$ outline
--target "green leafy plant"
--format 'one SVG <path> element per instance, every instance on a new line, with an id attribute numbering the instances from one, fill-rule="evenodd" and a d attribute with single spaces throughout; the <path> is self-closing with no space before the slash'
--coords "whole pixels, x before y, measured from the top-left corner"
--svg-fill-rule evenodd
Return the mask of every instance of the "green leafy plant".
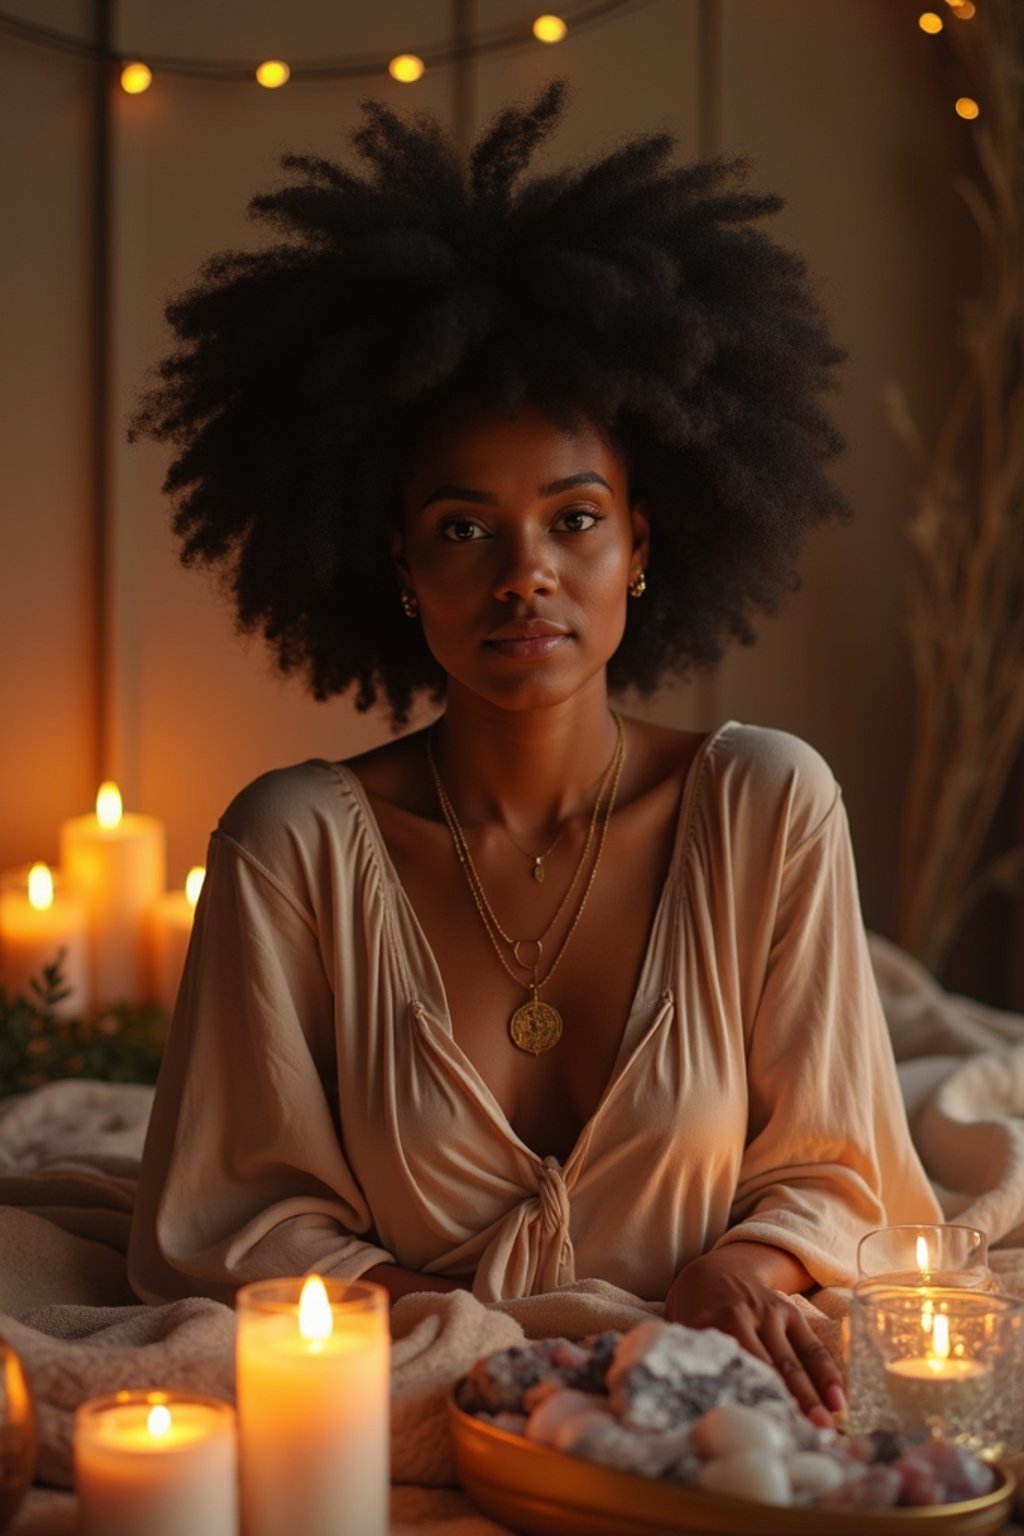
<path id="1" fill-rule="evenodd" d="M 12 995 L 0 987 L 0 1097 L 22 1092 L 61 1078 L 76 1077 L 145 1084 L 155 1082 L 160 1065 L 168 1021 L 165 1013 L 157 1007 L 121 1004 L 80 1020 L 57 1016 L 60 1003 L 69 996 L 62 972 L 61 955 L 22 991 Z"/>

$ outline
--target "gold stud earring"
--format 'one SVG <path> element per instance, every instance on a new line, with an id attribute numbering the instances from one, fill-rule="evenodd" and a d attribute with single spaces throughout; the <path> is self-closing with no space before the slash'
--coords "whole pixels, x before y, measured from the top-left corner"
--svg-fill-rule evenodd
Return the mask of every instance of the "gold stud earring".
<path id="1" fill-rule="evenodd" d="M 628 584 L 628 592 L 631 598 L 637 599 L 641 597 L 646 590 L 646 577 L 645 573 L 642 569 Z"/>
<path id="2" fill-rule="evenodd" d="M 418 602 L 415 593 L 410 589 L 402 589 L 400 596 L 400 601 L 403 612 L 407 618 L 413 619 L 419 614 Z"/>

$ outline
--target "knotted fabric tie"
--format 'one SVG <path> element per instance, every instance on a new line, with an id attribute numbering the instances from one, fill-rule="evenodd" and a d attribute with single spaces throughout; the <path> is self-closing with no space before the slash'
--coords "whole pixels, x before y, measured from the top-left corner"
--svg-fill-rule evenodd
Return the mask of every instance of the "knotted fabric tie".
<path id="1" fill-rule="evenodd" d="M 524 1190 L 522 1200 L 508 1211 L 481 1257 L 473 1290 L 478 1299 L 492 1301 L 551 1291 L 575 1279 L 575 1256 L 570 1234 L 571 1203 L 560 1163 L 551 1155 L 530 1169 L 531 1182 L 535 1181 L 534 1190 Z"/>

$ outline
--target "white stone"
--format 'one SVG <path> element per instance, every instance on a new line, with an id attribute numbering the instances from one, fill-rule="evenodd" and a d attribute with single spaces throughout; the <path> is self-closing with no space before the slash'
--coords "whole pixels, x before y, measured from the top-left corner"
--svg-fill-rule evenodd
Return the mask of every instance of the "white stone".
<path id="1" fill-rule="evenodd" d="M 752 1448 L 734 1452 L 704 1463 L 697 1474 L 697 1484 L 707 1490 L 764 1503 L 784 1505 L 790 1503 L 792 1491 L 786 1466 L 777 1453 L 763 1448 Z"/>
<path id="2" fill-rule="evenodd" d="M 735 1451 L 758 1448 L 779 1452 L 792 1450 L 792 1441 L 785 1427 L 777 1420 L 756 1408 L 736 1403 L 721 1403 L 710 1410 L 692 1426 L 691 1434 L 694 1447 L 703 1458 L 710 1459 L 723 1456 Z"/>
<path id="3" fill-rule="evenodd" d="M 524 1431 L 526 1437 L 541 1444 L 554 1445 L 556 1433 L 564 1422 L 575 1416 L 600 1412 L 602 1403 L 607 1404 L 607 1400 L 578 1390 L 566 1388 L 550 1394 L 531 1412 Z M 606 1416 L 610 1416 L 606 1408 Z"/>
<path id="4" fill-rule="evenodd" d="M 850 1474 L 836 1457 L 812 1451 L 800 1451 L 788 1457 L 786 1463 L 792 1485 L 795 1490 L 816 1495 L 836 1487 L 850 1479 Z"/>

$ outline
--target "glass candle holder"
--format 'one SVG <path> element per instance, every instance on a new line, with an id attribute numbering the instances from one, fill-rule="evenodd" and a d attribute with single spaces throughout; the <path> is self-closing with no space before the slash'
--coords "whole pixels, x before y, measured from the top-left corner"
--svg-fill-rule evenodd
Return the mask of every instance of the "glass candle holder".
<path id="1" fill-rule="evenodd" d="M 869 1232 L 860 1241 L 857 1254 L 859 1282 L 881 1282 L 892 1287 L 902 1286 L 971 1289 L 996 1289 L 989 1266 L 986 1233 L 971 1226 L 951 1223 L 939 1225 L 897 1225 Z"/>
<path id="2" fill-rule="evenodd" d="M 861 1434 L 876 1430 L 942 1435 L 976 1452 L 996 1455 L 1021 1446 L 1024 1427 L 1024 1302 L 999 1294 L 967 1289 L 912 1288 L 858 1285 L 851 1298 L 849 1322 L 848 1422 L 851 1433 Z"/>
<path id="3" fill-rule="evenodd" d="M 248 1536 L 388 1536 L 390 1526 L 390 1342 L 388 1296 L 384 1288 L 365 1282 L 347 1282 L 313 1276 L 255 1283 L 241 1288 L 237 1296 L 237 1403 L 239 1419 L 242 1528 Z"/>

